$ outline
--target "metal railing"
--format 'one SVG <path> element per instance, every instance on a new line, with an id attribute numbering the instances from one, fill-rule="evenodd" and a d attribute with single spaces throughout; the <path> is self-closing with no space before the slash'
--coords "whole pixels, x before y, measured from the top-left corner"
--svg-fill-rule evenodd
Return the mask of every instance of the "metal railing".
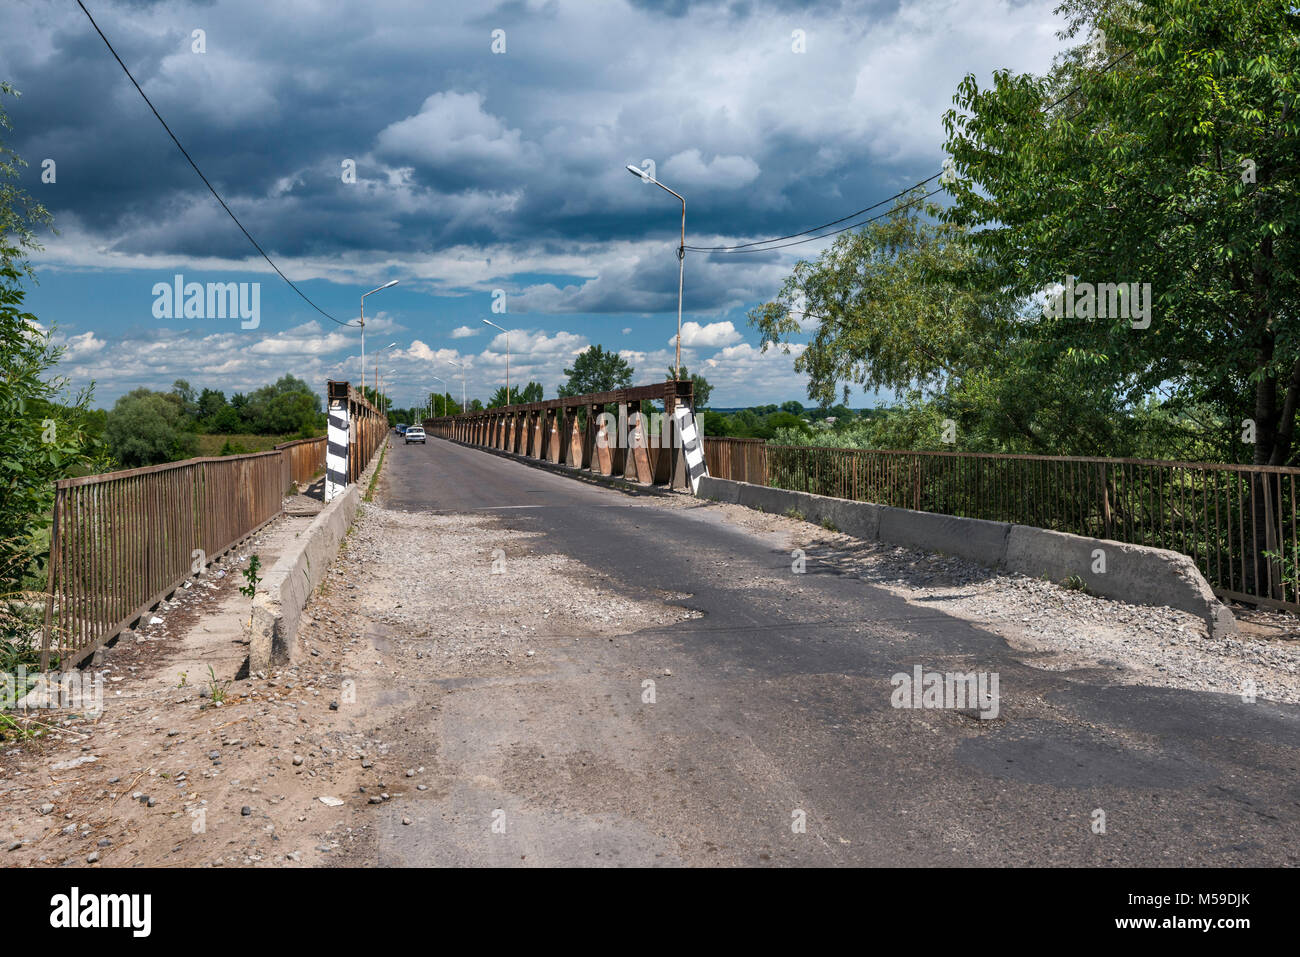
<path id="1" fill-rule="evenodd" d="M 1300 611 L 1300 542 L 1296 486 L 1300 469 L 1293 468 L 1090 457 L 1059 457 L 950 452 L 889 451 L 768 445 L 756 449 L 754 440 L 705 437 L 706 460 L 714 476 L 897 507 L 1019 524 L 1177 551 L 1190 556 L 1219 596 Z"/>
<path id="2" fill-rule="evenodd" d="M 766 443 L 763 439 L 740 438 L 714 438 L 706 436 L 703 442 L 706 466 L 710 476 L 767 485 L 767 468 Z"/>
<path id="3" fill-rule="evenodd" d="M 693 409 L 693 383 L 688 380 L 668 380 L 655 384 L 514 405 L 427 419 L 422 423 L 427 435 L 504 452 L 644 484 L 658 484 L 676 488 L 690 487 L 674 414 L 680 408 Z M 663 403 L 663 413 L 641 414 L 642 402 Z"/>
<path id="4" fill-rule="evenodd" d="M 277 450 L 251 454 L 197 459 L 63 480 L 56 482 L 42 651 L 42 670 L 48 669 L 53 654 L 64 668 L 72 667 L 123 630 L 205 565 L 280 514 L 285 490 L 290 486 L 291 456 Z"/>
<path id="5" fill-rule="evenodd" d="M 300 485 L 310 484 L 311 481 L 324 472 L 326 460 L 327 441 L 326 437 L 308 438 L 280 444 L 274 447 L 277 451 L 281 451 L 288 460 L 291 480 Z"/>

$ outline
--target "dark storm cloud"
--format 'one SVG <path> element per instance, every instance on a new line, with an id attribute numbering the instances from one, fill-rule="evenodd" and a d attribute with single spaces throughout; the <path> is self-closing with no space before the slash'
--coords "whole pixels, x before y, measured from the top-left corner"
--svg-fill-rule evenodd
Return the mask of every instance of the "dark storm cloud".
<path id="1" fill-rule="evenodd" d="M 513 2 L 466 14 L 459 5 L 383 2 L 330 6 L 310 14 L 298 6 L 243 1 L 217 4 L 93 3 L 90 8 L 162 115 L 248 228 L 274 254 L 291 257 L 402 257 L 459 247 L 549 243 L 675 242 L 679 210 L 671 196 L 633 179 L 622 166 L 653 159 L 658 175 L 689 198 L 688 242 L 745 240 L 825 222 L 930 173 L 939 160 L 938 114 L 916 119 L 915 90 L 894 91 L 895 71 L 863 68 L 879 51 L 869 28 L 874 6 L 807 2 L 574 4 Z M 74 4 L 27 4 L 6 9 L 0 37 L 0 71 L 24 92 L 10 107 L 14 146 L 31 164 L 24 183 L 65 224 L 74 223 L 90 242 L 124 254 L 244 258 L 249 245 L 200 183 Z M 676 259 L 626 266 L 626 275 L 572 284 L 574 301 L 552 298 L 557 309 L 662 309 Z M 694 265 L 697 307 L 718 308 L 744 287 L 734 277 L 767 277 L 771 263 Z M 41 159 L 58 161 L 57 186 L 39 183 Z M 489 49 L 493 30 L 504 29 L 508 52 L 495 56 Z M 792 31 L 806 32 L 812 53 L 792 52 Z M 206 30 L 206 53 L 190 52 L 194 29 Z M 357 183 L 341 182 L 343 160 L 356 163 Z"/>

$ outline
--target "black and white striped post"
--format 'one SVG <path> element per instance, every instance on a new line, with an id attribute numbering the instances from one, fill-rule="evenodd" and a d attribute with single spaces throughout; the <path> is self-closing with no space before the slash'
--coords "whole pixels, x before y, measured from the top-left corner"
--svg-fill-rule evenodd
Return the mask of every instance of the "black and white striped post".
<path id="1" fill-rule="evenodd" d="M 349 383 L 330 381 L 329 386 L 325 499 L 328 503 L 345 491 L 349 482 L 349 430 L 350 422 Z"/>

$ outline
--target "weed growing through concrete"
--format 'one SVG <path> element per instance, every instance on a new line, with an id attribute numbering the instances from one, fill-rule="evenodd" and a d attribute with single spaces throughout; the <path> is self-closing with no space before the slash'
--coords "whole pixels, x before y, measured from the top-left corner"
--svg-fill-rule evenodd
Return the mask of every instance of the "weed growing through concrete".
<path id="1" fill-rule="evenodd" d="M 232 682 L 229 680 L 222 682 L 218 680 L 211 665 L 207 665 L 210 677 L 209 682 L 209 692 L 210 698 L 214 706 L 221 706 L 225 701 L 229 687 Z"/>
<path id="2" fill-rule="evenodd" d="M 249 557 L 248 566 L 241 572 L 245 580 L 245 585 L 239 587 L 239 592 L 250 600 L 250 610 L 249 631 L 251 636 L 253 617 L 252 601 L 255 597 L 257 586 L 262 579 L 258 574 L 260 570 L 260 557 L 254 554 Z"/>

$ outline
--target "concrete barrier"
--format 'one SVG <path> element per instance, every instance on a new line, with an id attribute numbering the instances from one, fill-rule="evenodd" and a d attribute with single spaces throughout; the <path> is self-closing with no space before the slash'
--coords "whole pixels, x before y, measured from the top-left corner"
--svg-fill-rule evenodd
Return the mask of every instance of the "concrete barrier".
<path id="1" fill-rule="evenodd" d="M 1190 557 L 1177 552 L 1011 524 L 895 508 L 705 476 L 700 479 L 698 497 L 750 507 L 774 514 L 796 513 L 805 520 L 828 525 L 860 539 L 885 542 L 957 556 L 990 567 L 1058 581 L 1077 575 L 1093 593 L 1138 605 L 1167 606 L 1204 617 L 1212 638 L 1236 633 L 1236 623 L 1229 609 L 1218 600 Z"/>
<path id="2" fill-rule="evenodd" d="M 888 507 L 881 507 L 878 538 L 883 541 L 957 556 L 990 567 L 996 567 L 1004 561 L 1008 536 L 1014 526 L 1008 523 L 957 517 L 948 515 Z"/>
<path id="3" fill-rule="evenodd" d="M 771 513 L 784 515 L 794 511 L 805 520 L 824 525 L 828 524 L 838 530 L 858 537 L 875 540 L 878 536 L 878 525 L 883 507 L 876 505 L 735 481 L 718 479 L 710 476 L 701 476 L 697 496 L 733 504 L 738 504 Z"/>
<path id="4" fill-rule="evenodd" d="M 323 508 L 307 528 L 268 571 L 253 602 L 248 671 L 253 673 L 290 661 L 294 651 L 299 622 L 308 598 L 322 580 L 353 520 L 382 454 L 382 446 L 359 479 Z"/>
<path id="5" fill-rule="evenodd" d="M 1173 551 L 1016 525 L 1011 526 L 1004 566 L 1032 577 L 1046 576 L 1057 581 L 1076 574 L 1093 593 L 1137 604 L 1171 607 L 1206 617 L 1211 636 L 1236 633 L 1235 620 L 1228 608 L 1218 600 L 1190 557 Z"/>

